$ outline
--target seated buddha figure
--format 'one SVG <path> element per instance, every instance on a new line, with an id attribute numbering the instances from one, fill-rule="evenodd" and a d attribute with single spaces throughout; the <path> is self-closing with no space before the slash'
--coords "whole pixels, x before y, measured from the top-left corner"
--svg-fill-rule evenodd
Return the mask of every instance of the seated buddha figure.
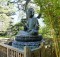
<path id="1" fill-rule="evenodd" d="M 38 35 L 39 25 L 38 21 L 36 17 L 34 17 L 34 9 L 33 8 L 29 8 L 27 11 L 27 20 L 25 26 L 24 25 L 24 30 L 23 31 L 19 31 L 18 35 L 26 35 L 24 36 L 29 35 Z"/>

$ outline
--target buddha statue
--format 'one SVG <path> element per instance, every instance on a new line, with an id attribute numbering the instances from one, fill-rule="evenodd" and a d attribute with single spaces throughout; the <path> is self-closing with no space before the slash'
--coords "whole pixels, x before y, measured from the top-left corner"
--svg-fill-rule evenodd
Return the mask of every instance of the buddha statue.
<path id="1" fill-rule="evenodd" d="M 24 30 L 23 31 L 19 31 L 17 35 L 16 36 L 15 41 L 13 41 L 12 46 L 16 47 L 20 49 L 24 49 L 24 46 L 28 46 L 32 49 L 37 48 L 39 47 L 42 40 L 42 36 L 38 34 L 39 26 L 38 20 L 37 17 L 34 17 L 34 9 L 33 8 L 29 8 L 27 11 L 27 19 L 26 23 L 24 27 Z"/>
<path id="2" fill-rule="evenodd" d="M 33 8 L 29 8 L 27 11 L 27 21 L 24 27 L 24 30 L 19 32 L 17 35 L 21 35 L 25 36 L 29 35 L 27 36 L 32 35 L 38 35 L 39 25 L 38 21 L 36 17 L 34 17 L 34 9 Z"/>

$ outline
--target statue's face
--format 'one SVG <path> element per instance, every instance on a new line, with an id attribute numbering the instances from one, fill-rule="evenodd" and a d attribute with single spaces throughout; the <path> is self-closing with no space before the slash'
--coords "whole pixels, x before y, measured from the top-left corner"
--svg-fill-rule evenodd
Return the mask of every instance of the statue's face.
<path id="1" fill-rule="evenodd" d="M 34 15 L 34 9 L 33 8 L 29 8 L 27 12 L 27 16 L 30 18 L 32 18 Z"/>

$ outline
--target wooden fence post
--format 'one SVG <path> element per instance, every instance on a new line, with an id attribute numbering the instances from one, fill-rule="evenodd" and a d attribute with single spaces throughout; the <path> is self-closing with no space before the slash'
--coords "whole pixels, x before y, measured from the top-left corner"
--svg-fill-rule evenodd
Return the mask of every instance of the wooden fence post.
<path id="1" fill-rule="evenodd" d="M 45 54 L 45 47 L 43 41 L 41 44 L 41 57 L 46 57 Z"/>
<path id="2" fill-rule="evenodd" d="M 7 50 L 7 57 L 9 57 L 8 54 L 8 47 Z"/>
<path id="3" fill-rule="evenodd" d="M 25 46 L 24 49 L 24 57 L 31 57 L 31 51 L 29 47 Z"/>

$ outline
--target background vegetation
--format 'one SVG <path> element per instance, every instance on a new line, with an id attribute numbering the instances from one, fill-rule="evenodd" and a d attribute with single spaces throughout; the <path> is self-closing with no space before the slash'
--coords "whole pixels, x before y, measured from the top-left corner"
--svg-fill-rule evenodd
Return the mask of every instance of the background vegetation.
<path id="1" fill-rule="evenodd" d="M 41 14 L 42 14 L 41 18 L 45 20 L 42 21 L 46 24 L 45 25 L 44 27 L 40 27 L 39 33 L 42 34 L 43 37 L 46 38 L 53 38 L 54 43 L 56 43 L 55 47 L 56 51 L 56 55 L 58 52 L 58 50 L 60 46 L 60 43 L 57 43 L 56 39 L 59 38 L 60 38 L 60 0 L 33 0 L 35 1 L 31 1 L 30 3 L 34 4 L 40 8 L 37 9 L 35 8 L 36 13 Z M 11 16 L 15 15 L 17 11 L 21 12 L 19 11 L 23 10 L 25 14 L 25 11 L 24 6 L 26 5 L 23 5 L 22 1 L 25 1 L 23 0 L 12 0 L 14 1 L 10 0 L 0 0 L 0 21 L 4 22 L 4 25 L 2 26 L 4 26 L 2 30 L 1 32 L 0 30 L 0 36 L 5 36 L 3 37 L 7 36 L 11 38 L 11 37 L 16 35 L 17 34 L 19 30 L 23 30 L 23 27 L 25 23 L 25 18 L 24 20 L 23 16 L 22 16 L 21 21 L 23 22 L 19 22 L 14 25 L 13 26 L 13 22 L 11 21 L 13 18 Z M 23 8 L 19 8 L 20 3 L 22 3 L 22 6 Z M 24 14 L 21 13 L 21 15 L 19 15 L 19 19 L 21 16 L 22 15 Z M 29 0 L 27 1 L 29 2 Z"/>

